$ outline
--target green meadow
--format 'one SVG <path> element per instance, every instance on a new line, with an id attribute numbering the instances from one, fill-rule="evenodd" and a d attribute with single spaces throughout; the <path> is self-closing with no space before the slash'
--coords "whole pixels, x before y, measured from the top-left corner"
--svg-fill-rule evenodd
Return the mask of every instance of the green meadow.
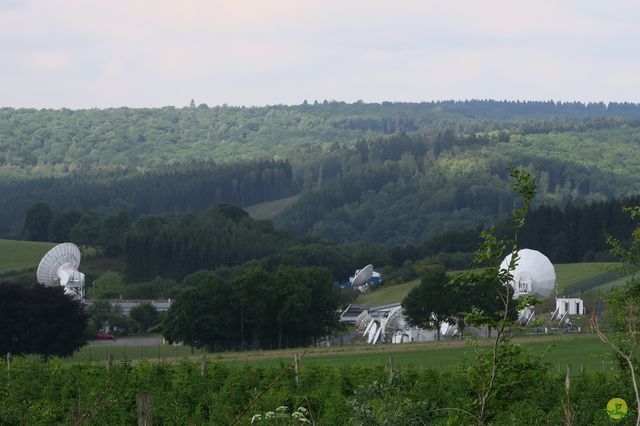
<path id="1" fill-rule="evenodd" d="M 377 366 L 386 364 L 391 356 L 394 366 L 400 368 L 404 367 L 448 369 L 462 366 L 466 356 L 472 356 L 475 348 L 489 350 L 491 341 L 486 338 L 472 341 L 448 340 L 437 342 L 396 345 L 391 344 L 338 346 L 325 348 L 292 349 L 237 352 L 206 353 L 207 360 L 242 365 L 247 364 L 264 367 L 290 363 L 296 353 L 302 356 L 302 365 L 345 366 L 352 365 Z M 532 354 L 545 354 L 545 359 L 551 364 L 553 369 L 562 370 L 568 365 L 572 366 L 574 372 L 585 370 L 613 370 L 611 350 L 593 334 L 562 334 L 560 335 L 530 335 L 515 337 L 514 342 L 520 344 Z M 186 359 L 197 360 L 202 358 L 200 350 L 182 346 L 161 345 L 149 346 L 134 345 L 129 346 L 116 343 L 112 344 L 95 344 L 86 346 L 73 356 L 70 361 L 94 361 L 105 362 L 110 355 L 115 362 L 134 361 L 146 359 L 158 362 L 179 362 Z"/>
<path id="2" fill-rule="evenodd" d="M 55 243 L 10 240 L 0 239 L 0 274 L 11 272 L 21 271 L 29 269 L 36 269 L 41 259 L 51 248 L 55 246 Z"/>

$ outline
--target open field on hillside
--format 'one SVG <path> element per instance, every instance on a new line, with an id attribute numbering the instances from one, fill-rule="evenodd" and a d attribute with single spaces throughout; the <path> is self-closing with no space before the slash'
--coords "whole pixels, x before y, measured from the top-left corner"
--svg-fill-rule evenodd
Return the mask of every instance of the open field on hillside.
<path id="1" fill-rule="evenodd" d="M 408 294 L 411 289 L 419 284 L 420 280 L 414 280 L 409 282 L 395 285 L 385 286 L 365 294 L 359 295 L 355 303 L 374 305 L 380 305 L 399 302 Z"/>
<path id="2" fill-rule="evenodd" d="M 473 344 L 486 348 L 492 341 L 483 339 L 472 341 L 449 340 L 437 342 L 396 345 L 387 344 L 379 345 L 357 345 L 307 349 L 303 362 L 304 365 L 383 365 L 391 356 L 395 366 L 402 367 L 443 368 L 454 368 L 461 365 L 466 355 L 471 353 Z M 539 354 L 548 351 L 545 359 L 552 364 L 554 369 L 563 368 L 568 364 L 572 365 L 575 371 L 586 369 L 611 369 L 612 365 L 609 348 L 598 340 L 596 336 L 591 334 L 531 335 L 514 338 L 514 341 L 523 345 L 530 353 Z M 72 357 L 72 361 L 105 361 L 111 353 L 115 361 L 148 359 L 156 361 L 178 362 L 184 359 L 200 359 L 201 355 L 199 350 L 186 347 L 165 345 L 155 346 L 131 346 L 119 345 L 116 340 L 115 344 L 88 345 Z M 296 353 L 301 354 L 305 352 L 304 348 L 295 349 L 212 353 L 207 355 L 207 360 L 267 366 L 290 362 Z"/>
<path id="3" fill-rule="evenodd" d="M 597 289 L 613 281 L 619 280 L 621 278 L 610 270 L 617 264 L 615 263 L 601 263 L 580 263 L 560 264 L 554 265 L 556 270 L 559 294 L 574 295 L 584 291 Z"/>
<path id="4" fill-rule="evenodd" d="M 594 294 L 602 292 L 605 292 L 617 287 L 623 286 L 627 281 L 631 279 L 631 275 L 628 276 L 620 277 L 613 280 L 614 281 L 609 281 L 598 286 L 590 289 L 585 290 L 585 294 Z"/>
<path id="5" fill-rule="evenodd" d="M 8 240 L 0 239 L 0 274 L 13 271 L 19 271 L 27 269 L 36 269 L 43 255 L 55 245 L 54 243 Z"/>
<path id="6" fill-rule="evenodd" d="M 605 291 L 617 286 L 623 285 L 626 281 L 627 277 L 620 277 L 609 271 L 615 263 L 573 263 L 569 264 L 559 264 L 555 265 L 558 286 L 560 295 L 579 295 L 584 292 L 588 292 L 592 293 L 601 291 Z M 409 282 L 380 288 L 369 293 L 361 295 L 357 298 L 356 303 L 375 305 L 379 305 L 400 302 L 408 294 L 411 289 L 419 284 L 419 280 L 414 280 Z"/>
<path id="7" fill-rule="evenodd" d="M 245 210 L 255 219 L 265 220 L 266 219 L 272 219 L 285 208 L 295 202 L 299 198 L 299 194 L 294 196 L 288 197 L 273 201 L 261 203 L 246 207 Z"/>

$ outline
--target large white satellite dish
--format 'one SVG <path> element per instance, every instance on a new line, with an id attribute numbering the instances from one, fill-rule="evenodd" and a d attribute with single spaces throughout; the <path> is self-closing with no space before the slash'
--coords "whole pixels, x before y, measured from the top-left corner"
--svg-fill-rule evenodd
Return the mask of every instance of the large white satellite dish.
<path id="1" fill-rule="evenodd" d="M 57 245 L 53 248 L 43 257 L 38 266 L 37 273 L 37 281 L 41 284 L 47 286 L 63 286 L 66 293 L 82 301 L 84 296 L 84 286 L 85 278 L 84 274 L 78 271 L 81 255 L 79 248 L 75 244 L 69 243 L 65 243 Z"/>
<path id="2" fill-rule="evenodd" d="M 543 254 L 538 251 L 527 249 L 523 249 L 518 252 L 519 259 L 515 268 L 511 273 L 513 279 L 510 283 L 514 290 L 514 298 L 518 298 L 521 294 L 528 294 L 541 299 L 546 299 L 551 294 L 555 287 L 556 281 L 556 275 L 554 267 L 548 258 Z M 505 257 L 500 266 L 501 270 L 507 270 L 511 259 L 511 253 Z"/>
<path id="3" fill-rule="evenodd" d="M 373 265 L 369 264 L 360 270 L 355 276 L 352 283 L 352 288 L 357 288 L 362 286 L 366 284 L 371 280 L 373 272 Z"/>

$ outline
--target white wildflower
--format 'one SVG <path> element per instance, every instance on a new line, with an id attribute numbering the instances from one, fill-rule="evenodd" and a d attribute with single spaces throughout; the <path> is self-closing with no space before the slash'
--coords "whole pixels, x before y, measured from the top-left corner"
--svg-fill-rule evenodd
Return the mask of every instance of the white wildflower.
<path id="1" fill-rule="evenodd" d="M 252 417 L 251 422 L 252 424 L 260 422 L 262 420 L 262 416 L 261 414 L 257 414 Z"/>

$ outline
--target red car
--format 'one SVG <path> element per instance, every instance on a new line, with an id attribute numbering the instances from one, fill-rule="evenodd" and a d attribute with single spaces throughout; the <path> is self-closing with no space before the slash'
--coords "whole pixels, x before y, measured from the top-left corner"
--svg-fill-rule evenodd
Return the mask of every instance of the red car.
<path id="1" fill-rule="evenodd" d="M 100 333 L 96 333 L 96 338 L 100 340 L 116 340 L 116 337 L 110 334 L 106 333 L 98 332 Z"/>

